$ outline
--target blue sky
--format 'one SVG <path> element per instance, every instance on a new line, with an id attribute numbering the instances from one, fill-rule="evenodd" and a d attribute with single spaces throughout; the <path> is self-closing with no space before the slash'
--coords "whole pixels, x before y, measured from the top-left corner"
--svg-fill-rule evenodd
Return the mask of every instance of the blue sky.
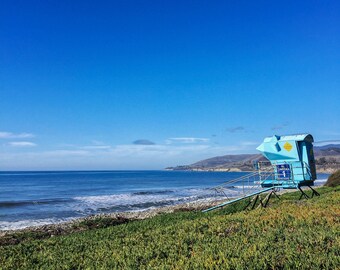
<path id="1" fill-rule="evenodd" d="M 101 169 L 159 169 L 169 166 L 191 163 L 204 158 L 228 154 L 253 153 L 264 137 L 275 134 L 312 133 L 317 142 L 340 140 L 340 82 L 340 1 L 16 1 L 1 1 L 0 13 L 0 170 Z"/>

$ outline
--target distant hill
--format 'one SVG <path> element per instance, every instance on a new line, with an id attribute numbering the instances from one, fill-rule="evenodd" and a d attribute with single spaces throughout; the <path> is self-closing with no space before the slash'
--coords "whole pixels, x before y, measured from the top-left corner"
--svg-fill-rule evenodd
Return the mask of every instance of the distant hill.
<path id="1" fill-rule="evenodd" d="M 251 161 L 260 159 L 263 155 L 255 154 L 244 154 L 242 155 L 231 155 L 219 156 L 199 161 L 191 165 L 191 166 L 200 167 L 204 167 L 221 166 L 226 165 L 232 163 L 242 162 L 245 163 Z"/>
<path id="2" fill-rule="evenodd" d="M 220 171 L 218 170 L 225 171 L 248 171 L 253 169 L 253 161 L 265 161 L 266 159 L 260 154 L 243 154 L 241 155 L 228 155 L 213 157 L 208 159 L 202 160 L 192 164 L 188 165 L 183 165 L 174 167 L 170 167 L 166 169 L 173 170 L 200 170 L 207 171 L 205 170 Z"/>
<path id="3" fill-rule="evenodd" d="M 340 145 L 338 144 L 330 144 L 328 145 L 322 146 L 318 146 L 314 147 L 314 152 L 316 157 L 321 156 L 336 156 L 340 155 Z"/>
<path id="4" fill-rule="evenodd" d="M 214 157 L 196 162 L 192 164 L 166 168 L 166 169 L 171 170 L 175 170 L 216 171 L 253 171 L 253 163 L 259 161 L 264 161 L 267 159 L 260 154 L 242 154 L 240 155 L 227 155 Z M 340 168 L 340 145 L 334 144 L 322 146 L 315 146 L 314 150 L 316 162 L 318 172 L 330 173 Z"/>

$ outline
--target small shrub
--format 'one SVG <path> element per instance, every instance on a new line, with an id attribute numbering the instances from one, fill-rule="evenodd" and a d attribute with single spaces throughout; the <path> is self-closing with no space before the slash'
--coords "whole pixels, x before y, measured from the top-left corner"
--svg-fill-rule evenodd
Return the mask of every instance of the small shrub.
<path id="1" fill-rule="evenodd" d="M 92 229 L 105 228 L 122 224 L 127 223 L 129 220 L 126 218 L 118 216 L 119 217 L 114 218 L 108 217 L 100 217 L 93 219 L 88 219 L 83 221 L 78 224 L 77 224 L 73 227 L 82 227 L 88 229 Z"/>
<path id="2" fill-rule="evenodd" d="M 336 172 L 330 175 L 325 185 L 331 187 L 335 187 L 339 185 L 340 185 L 340 170 L 337 170 Z"/>

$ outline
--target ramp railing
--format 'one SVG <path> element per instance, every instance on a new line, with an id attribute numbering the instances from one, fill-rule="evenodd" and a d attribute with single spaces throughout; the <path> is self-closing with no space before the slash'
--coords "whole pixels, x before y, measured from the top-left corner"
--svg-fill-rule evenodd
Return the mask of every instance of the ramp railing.
<path id="1" fill-rule="evenodd" d="M 259 191 L 263 189 L 260 183 L 261 180 L 269 178 L 274 173 L 268 169 L 257 171 L 249 173 L 243 176 L 233 179 L 214 187 L 209 189 L 217 194 L 221 194 L 225 196 L 228 201 L 234 200 L 236 198 L 243 198 L 256 191 Z M 230 194 L 230 191 L 235 191 L 235 196 L 227 195 L 228 191 Z"/>
<path id="2" fill-rule="evenodd" d="M 207 212 L 215 209 L 220 208 L 229 204 L 248 198 L 255 196 L 259 196 L 259 194 L 266 192 L 272 191 L 276 188 L 274 187 L 269 187 L 271 188 L 267 188 L 245 195 L 245 196 L 234 199 L 220 204 L 204 210 L 201 212 Z"/>

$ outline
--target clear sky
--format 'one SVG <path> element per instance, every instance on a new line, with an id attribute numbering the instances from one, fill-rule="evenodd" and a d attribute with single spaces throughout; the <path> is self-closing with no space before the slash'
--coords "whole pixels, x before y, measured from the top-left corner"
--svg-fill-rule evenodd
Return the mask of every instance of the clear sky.
<path id="1" fill-rule="evenodd" d="M 0 4 L 0 170 L 103 169 L 161 169 L 165 167 L 191 163 L 204 158 L 228 154 L 253 153 L 264 137 L 276 134 L 311 133 L 318 142 L 340 142 L 340 1 L 96 1 L 29 1 L 3 0 Z"/>

